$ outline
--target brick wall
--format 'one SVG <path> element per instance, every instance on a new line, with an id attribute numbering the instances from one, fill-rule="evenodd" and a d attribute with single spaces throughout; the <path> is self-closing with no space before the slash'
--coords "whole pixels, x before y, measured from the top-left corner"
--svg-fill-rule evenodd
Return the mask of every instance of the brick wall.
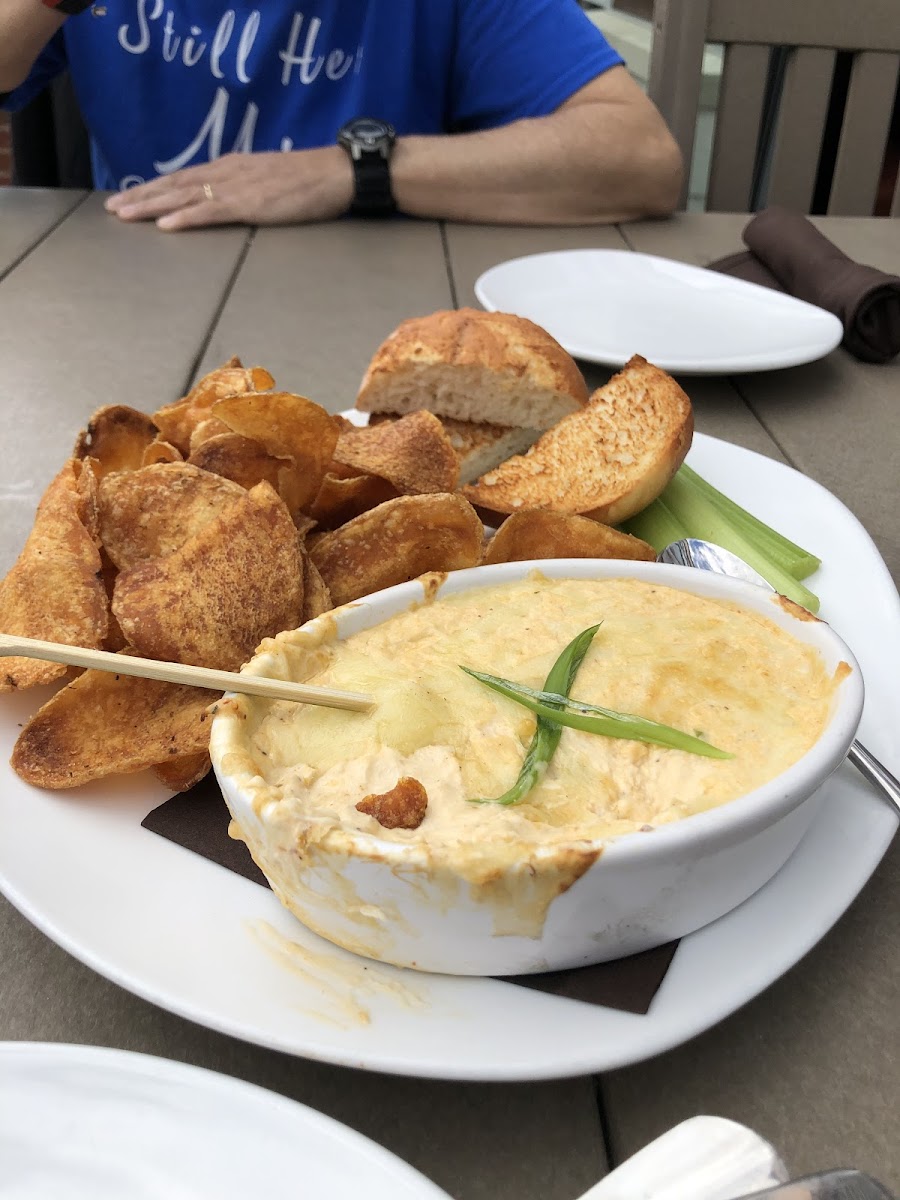
<path id="1" fill-rule="evenodd" d="M 8 114 L 0 112 L 0 186 L 9 184 L 11 180 L 12 165 L 11 152 L 11 140 L 9 118 Z"/>

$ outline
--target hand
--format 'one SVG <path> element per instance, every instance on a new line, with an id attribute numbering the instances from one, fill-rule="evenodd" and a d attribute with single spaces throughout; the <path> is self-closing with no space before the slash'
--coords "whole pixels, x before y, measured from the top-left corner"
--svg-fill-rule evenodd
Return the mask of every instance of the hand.
<path id="1" fill-rule="evenodd" d="M 106 201 L 106 210 L 126 221 L 155 220 L 158 228 L 170 231 L 234 223 L 261 225 L 298 223 L 330 219 L 345 213 L 350 206 L 354 188 L 352 167 L 345 152 L 338 146 L 297 151 L 230 154 L 206 164 L 187 168 L 115 194 Z"/>

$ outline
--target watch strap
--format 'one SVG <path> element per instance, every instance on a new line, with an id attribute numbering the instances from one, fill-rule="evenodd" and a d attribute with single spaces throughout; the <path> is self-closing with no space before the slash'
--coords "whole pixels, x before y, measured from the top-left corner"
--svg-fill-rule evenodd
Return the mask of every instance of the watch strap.
<path id="1" fill-rule="evenodd" d="M 370 151 L 352 159 L 355 179 L 355 192 L 350 211 L 353 215 L 373 217 L 388 217 L 396 213 L 397 207 L 391 188 L 388 158 L 376 151 Z"/>
<path id="2" fill-rule="evenodd" d="M 93 6 L 94 0 L 42 0 L 43 5 L 61 14 L 68 16 L 76 15 Z"/>

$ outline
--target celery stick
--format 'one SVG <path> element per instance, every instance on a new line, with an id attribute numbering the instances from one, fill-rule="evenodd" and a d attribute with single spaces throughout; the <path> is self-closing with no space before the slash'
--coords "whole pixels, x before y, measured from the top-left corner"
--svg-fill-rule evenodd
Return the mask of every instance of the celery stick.
<path id="1" fill-rule="evenodd" d="M 737 531 L 741 533 L 769 559 L 796 579 L 801 580 L 814 572 L 821 564 L 821 560 L 808 551 L 794 543 L 761 521 L 717 489 L 685 464 L 679 469 L 679 475 L 704 494 Z"/>
<path id="2" fill-rule="evenodd" d="M 688 532 L 676 519 L 662 498 L 658 498 L 639 513 L 627 520 L 622 526 L 624 531 L 645 541 L 658 552 L 671 543 L 681 540 L 688 536 Z"/>
<path id="3" fill-rule="evenodd" d="M 772 585 L 776 591 L 813 612 L 818 612 L 819 599 L 791 575 L 777 562 L 773 561 L 746 533 L 735 527 L 716 504 L 679 472 L 671 481 L 665 491 L 665 501 L 677 520 L 689 531 L 689 536 L 709 541 L 721 546 L 740 556 Z"/>

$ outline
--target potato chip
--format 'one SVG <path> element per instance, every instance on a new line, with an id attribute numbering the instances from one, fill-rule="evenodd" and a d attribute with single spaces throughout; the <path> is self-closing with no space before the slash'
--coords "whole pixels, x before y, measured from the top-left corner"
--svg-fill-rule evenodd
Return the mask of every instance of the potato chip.
<path id="1" fill-rule="evenodd" d="M 224 421 L 233 431 L 257 442 L 272 456 L 288 460 L 280 473 L 278 491 L 292 513 L 304 508 L 314 500 L 330 463 L 338 440 L 338 431 L 330 414 L 323 408 L 304 397 L 283 392 L 274 392 L 269 394 L 236 396 L 217 402 L 213 414 Z"/>
<path id="2" fill-rule="evenodd" d="M 170 443 L 157 438 L 144 449 L 141 466 L 150 466 L 158 463 L 177 462 L 183 461 L 183 457 L 180 451 Z"/>
<path id="3" fill-rule="evenodd" d="M 79 460 L 89 456 L 96 461 L 98 479 L 113 472 L 136 470 L 142 466 L 144 453 L 157 436 L 158 430 L 153 421 L 145 414 L 125 405 L 111 405 L 99 409 L 91 417 L 85 429 L 80 432 L 72 455 Z"/>
<path id="4" fill-rule="evenodd" d="M 101 573 L 101 557 L 94 538 L 84 522 L 94 523 L 96 481 L 89 461 L 69 460 L 47 489 L 38 506 L 34 526 L 17 561 L 0 584 L 0 629 L 4 633 L 95 649 L 102 648 L 108 625 L 108 604 Z M 67 674 L 65 665 L 9 656 L 0 662 L 0 693 L 51 682 Z"/>
<path id="5" fill-rule="evenodd" d="M 459 483 L 459 459 L 440 420 L 430 412 L 423 410 L 411 413 L 394 421 L 341 433 L 334 454 L 335 461 L 362 474 L 376 475 L 390 482 L 399 494 L 452 492 Z"/>
<path id="6" fill-rule="evenodd" d="M 175 793 L 187 791 L 205 777 L 211 768 L 210 754 L 204 750 L 198 753 L 182 756 L 175 756 L 166 761 L 154 765 L 152 770 L 163 785 Z"/>
<path id="7" fill-rule="evenodd" d="M 190 442 L 193 431 L 202 422 L 210 418 L 212 405 L 223 398 L 250 392 L 255 393 L 264 392 L 274 386 L 274 380 L 268 372 L 258 367 L 248 369 L 229 363 L 203 377 L 184 398 L 171 405 L 165 406 L 153 414 L 153 420 L 166 440 L 173 444 L 186 456 L 190 453 Z"/>
<path id="8" fill-rule="evenodd" d="M 97 548 L 101 549 L 99 510 L 99 470 L 96 461 L 91 456 L 81 460 L 80 469 L 76 468 L 76 510 L 78 517 Z"/>
<path id="9" fill-rule="evenodd" d="M 369 475 L 342 478 L 329 471 L 325 476 L 316 498 L 306 511 L 322 529 L 332 529 L 387 501 L 396 497 L 397 493 L 391 484 L 377 476 Z"/>
<path id="10" fill-rule="evenodd" d="M 102 649 L 106 651 L 116 653 L 126 648 L 126 641 L 116 619 L 111 610 L 112 598 L 118 571 L 101 546 L 100 556 L 101 560 L 101 576 L 106 594 L 108 610 L 108 626 Z"/>
<path id="11" fill-rule="evenodd" d="M 458 494 L 435 493 L 400 497 L 384 503 L 335 530 L 315 537 L 310 543 L 310 557 L 320 572 L 336 606 L 431 571 L 448 571 L 477 565 L 481 560 L 483 528 L 473 508 Z"/>
<path id="12" fill-rule="evenodd" d="M 10 762 L 19 777 L 36 786 L 54 789 L 74 787 L 111 774 L 134 773 L 166 760 L 207 752 L 210 723 L 208 709 L 219 693 L 170 683 L 88 670 L 54 695 L 26 724 L 16 742 Z"/>
<path id="13" fill-rule="evenodd" d="M 214 417 L 209 417 L 198 424 L 192 431 L 189 448 L 191 456 L 207 441 L 217 436 L 232 433 L 227 425 L 218 418 Z"/>
<path id="14" fill-rule="evenodd" d="M 234 671 L 250 658 L 262 639 L 300 624 L 303 601 L 303 578 L 297 534 L 285 505 L 269 485 L 263 482 L 249 492 L 240 490 L 240 496 L 177 549 L 119 573 L 113 599 L 113 610 L 130 645 L 146 657 Z"/>
<path id="15" fill-rule="evenodd" d="M 302 553 L 304 546 L 304 541 L 306 534 L 310 532 L 316 525 L 316 521 L 307 515 L 301 513 L 294 516 L 294 522 L 298 537 L 298 543 Z"/>
<path id="16" fill-rule="evenodd" d="M 100 486 L 100 532 L 103 545 L 111 561 L 121 570 L 127 570 L 141 562 L 173 552 L 244 493 L 240 485 L 186 463 L 162 463 L 143 468 L 139 471 L 108 476 Z"/>
<path id="17" fill-rule="evenodd" d="M 651 546 L 637 538 L 585 517 L 542 510 L 526 510 L 507 516 L 487 546 L 483 562 L 490 563 L 555 558 L 609 558 L 653 561 L 656 553 Z"/>
<path id="18" fill-rule="evenodd" d="M 304 592 L 302 616 L 302 624 L 332 609 L 333 605 L 330 593 L 318 569 L 312 561 L 308 551 L 301 549 L 301 557 L 303 569 Z"/>
<path id="19" fill-rule="evenodd" d="M 248 490 L 260 482 L 266 481 L 277 490 L 280 472 L 285 466 L 285 460 L 271 457 L 258 442 L 230 431 L 226 428 L 226 433 L 211 438 L 199 446 L 192 454 L 188 462 L 203 470 L 233 481 Z"/>

